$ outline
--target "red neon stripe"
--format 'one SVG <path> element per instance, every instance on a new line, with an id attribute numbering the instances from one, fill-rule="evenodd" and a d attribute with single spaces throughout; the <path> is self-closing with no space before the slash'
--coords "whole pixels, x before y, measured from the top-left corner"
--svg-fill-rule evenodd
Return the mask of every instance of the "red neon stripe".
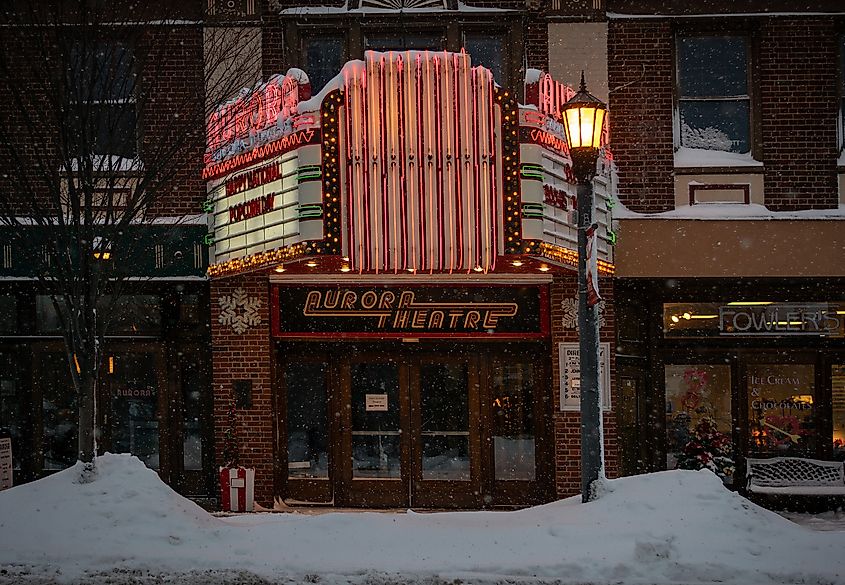
<path id="1" fill-rule="evenodd" d="M 464 262 L 463 233 L 461 233 L 463 228 L 463 181 L 465 165 L 463 133 L 464 128 L 461 122 L 467 114 L 467 108 L 460 108 L 466 96 L 463 85 L 460 81 L 466 82 L 466 56 L 459 57 L 455 55 L 455 93 L 457 97 L 455 101 L 455 136 L 457 143 L 455 150 L 457 174 L 455 173 L 457 184 L 455 192 L 455 239 L 454 246 L 457 254 L 455 265 L 458 269 L 463 268 Z"/>
<path id="2" fill-rule="evenodd" d="M 481 154 L 479 150 L 479 130 L 478 125 L 479 121 L 477 103 L 478 103 L 476 81 L 477 76 L 475 68 L 471 73 L 472 108 L 473 112 L 472 121 L 472 125 L 473 169 L 473 181 L 471 197 L 467 197 L 467 217 L 469 221 L 471 217 L 473 203 L 476 199 L 479 186 L 480 173 L 479 162 L 481 158 Z M 467 273 L 472 269 L 474 261 L 474 235 L 476 227 L 474 221 L 468 230 L 467 246 L 468 244 Z"/>
<path id="3" fill-rule="evenodd" d="M 499 207 L 498 184 L 496 180 L 496 157 L 493 157 L 490 167 L 490 173 L 493 178 L 491 198 L 492 202 L 492 212 L 490 222 L 490 230 L 493 234 L 492 249 L 489 253 L 492 257 L 490 261 L 490 270 L 496 270 L 496 258 L 498 257 L 499 239 Z M 490 96 L 490 129 L 495 128 L 496 116 L 495 107 L 492 93 Z M 496 150 L 495 135 L 491 137 L 490 141 L 494 154 Z M 499 142 L 502 143 L 501 131 L 498 131 Z M 519 146 L 516 147 L 518 152 Z"/>
<path id="4" fill-rule="evenodd" d="M 475 208 L 475 218 L 474 243 L 475 253 L 473 259 L 473 265 L 480 265 L 481 251 L 480 231 L 482 228 L 480 210 L 480 203 L 483 196 L 482 190 L 486 191 L 489 168 L 492 161 L 490 160 L 489 145 L 486 139 L 485 124 L 489 123 L 484 120 L 480 120 L 479 127 L 479 146 L 482 152 L 488 155 L 486 158 L 486 167 L 481 168 L 481 173 L 479 189 L 476 193 Z M 476 77 L 479 87 L 479 109 L 487 103 L 483 99 L 483 82 L 480 71 Z M 486 109 L 482 113 L 487 114 Z"/>
<path id="5" fill-rule="evenodd" d="M 438 270 L 444 270 L 444 235 L 443 231 L 444 223 L 443 162 L 442 119 L 442 97 L 440 67 L 440 59 L 435 55 L 434 60 L 435 69 L 434 102 L 437 105 L 434 111 L 435 121 L 436 153 L 435 158 L 436 162 L 437 180 L 437 228 L 438 262 L 437 266 Z"/>
<path id="6" fill-rule="evenodd" d="M 360 249 L 361 243 L 362 218 L 358 193 L 362 187 L 364 179 L 362 165 L 366 163 L 366 157 L 361 155 L 363 144 L 363 140 L 360 130 L 360 117 L 359 107 L 361 96 L 360 86 L 357 80 L 357 76 L 353 71 L 353 86 L 352 91 L 354 91 L 350 112 L 350 124 L 353 129 L 353 135 L 351 139 L 354 145 L 356 155 L 354 188 L 355 192 L 351 198 L 355 221 L 353 225 L 354 241 L 350 246 L 354 251 L 355 262 L 354 266 L 358 269 L 359 273 L 363 271 L 363 250 Z"/>
<path id="7" fill-rule="evenodd" d="M 379 85 L 379 113 L 378 118 L 380 142 L 379 146 L 380 158 L 379 163 L 381 188 L 380 213 L 377 213 L 377 218 L 380 214 L 381 234 L 381 243 L 384 254 L 384 259 L 377 258 L 376 274 L 381 268 L 387 269 L 389 265 L 388 258 L 389 251 L 388 236 L 389 223 L 388 218 L 389 208 L 387 174 L 385 167 L 387 163 L 387 126 L 386 113 L 387 109 L 385 85 L 386 65 L 384 54 L 379 61 L 378 79 Z"/>
<path id="8" fill-rule="evenodd" d="M 405 134 L 404 130 L 405 124 L 405 74 L 404 61 L 400 55 L 399 64 L 398 101 L 399 106 L 398 115 L 398 133 L 399 153 L 398 157 L 399 173 L 399 181 L 398 188 L 403 189 L 407 189 L 406 177 L 406 155 Z M 401 237 L 402 259 L 401 269 L 406 271 L 408 264 L 408 252 L 407 207 L 406 203 L 407 193 L 401 193 L 399 198 L 400 206 L 400 216 L 402 224 Z"/>
<path id="9" fill-rule="evenodd" d="M 346 236 L 347 252 L 349 256 L 351 265 L 354 266 L 353 225 L 352 190 L 352 185 L 354 169 L 354 165 L 351 126 L 351 89 L 348 76 L 348 71 L 344 70 L 344 135 L 343 137 L 338 136 L 338 140 L 345 140 L 347 156 L 346 165 L 346 175 L 344 178 L 347 214 L 346 221 Z M 340 115 L 340 109 L 337 114 Z"/>
<path id="10" fill-rule="evenodd" d="M 368 72 L 366 68 L 362 73 L 362 110 L 361 114 L 365 139 L 364 143 L 366 156 L 363 163 L 364 173 L 364 187 L 363 191 L 360 195 L 363 206 L 364 222 L 362 236 L 363 253 L 362 258 L 362 265 L 365 270 L 369 270 L 371 266 L 370 220 L 369 198 L 370 194 L 369 152 L 370 144 L 368 110 L 369 101 L 369 94 L 367 82 Z"/>
<path id="11" fill-rule="evenodd" d="M 425 184 L 423 173 L 423 167 L 425 159 L 423 148 L 422 136 L 423 132 L 423 118 L 421 93 L 422 81 L 422 57 L 418 54 L 416 58 L 416 85 L 415 96 L 417 151 L 417 176 L 418 192 L 417 205 L 419 213 L 419 250 L 418 254 L 419 260 L 418 270 L 424 270 L 425 266 L 426 253 L 424 233 L 425 225 L 425 215 L 424 210 L 425 194 L 424 190 Z"/>

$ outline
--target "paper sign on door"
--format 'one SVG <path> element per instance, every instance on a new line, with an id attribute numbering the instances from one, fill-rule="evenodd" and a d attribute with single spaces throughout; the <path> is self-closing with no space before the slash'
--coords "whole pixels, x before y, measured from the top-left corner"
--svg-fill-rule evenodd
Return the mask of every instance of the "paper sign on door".
<path id="1" fill-rule="evenodd" d="M 388 394 L 365 394 L 365 410 L 369 412 L 384 412 L 388 411 Z"/>

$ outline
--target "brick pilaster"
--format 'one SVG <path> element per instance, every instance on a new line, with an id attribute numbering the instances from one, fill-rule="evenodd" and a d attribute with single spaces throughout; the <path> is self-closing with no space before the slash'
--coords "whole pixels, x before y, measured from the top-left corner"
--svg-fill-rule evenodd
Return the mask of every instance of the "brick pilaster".
<path id="1" fill-rule="evenodd" d="M 272 360 L 269 315 L 269 286 L 266 276 L 248 275 L 211 281 L 211 311 L 215 440 L 217 465 L 224 463 L 221 459 L 225 433 L 228 426 L 228 410 L 233 401 L 233 380 L 248 380 L 252 381 L 252 404 L 250 408 L 238 409 L 238 423 L 237 434 L 240 451 L 240 465 L 256 468 L 255 500 L 264 507 L 272 507 L 274 492 L 274 403 L 271 379 L 271 364 Z M 239 334 L 229 325 L 221 324 L 219 320 L 221 312 L 220 299 L 231 295 L 239 288 L 244 290 L 249 298 L 258 298 L 261 302 L 260 312 L 261 323 Z"/>
<path id="2" fill-rule="evenodd" d="M 558 342 L 578 342 L 578 332 L 572 327 L 564 327 L 563 303 L 565 299 L 577 298 L 577 274 L 573 273 L 556 276 L 551 288 L 552 348 L 552 386 L 554 410 L 553 417 L 553 432 L 555 448 L 555 490 L 558 498 L 580 494 L 580 413 L 571 411 L 561 413 L 559 387 L 560 375 Z M 606 475 L 612 478 L 618 476 L 619 466 L 617 427 L 615 411 L 617 403 L 615 365 L 615 315 L 613 281 L 609 278 L 600 278 L 601 294 L 604 300 L 604 324 L 600 329 L 600 342 L 611 342 L 610 362 L 611 368 L 611 411 L 603 415 Z"/>

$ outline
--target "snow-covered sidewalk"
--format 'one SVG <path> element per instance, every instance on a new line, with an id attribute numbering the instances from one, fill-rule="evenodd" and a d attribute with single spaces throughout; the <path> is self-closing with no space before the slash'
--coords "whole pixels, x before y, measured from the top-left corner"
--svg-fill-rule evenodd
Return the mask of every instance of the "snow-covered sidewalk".
<path id="1" fill-rule="evenodd" d="M 265 583 L 379 584 L 390 583 L 507 583 L 680 584 L 719 583 L 766 585 L 777 583 L 845 584 L 845 532 L 808 530 L 725 489 L 711 472 L 673 471 L 611 481 L 600 501 L 585 505 L 577 497 L 517 512 L 254 514 L 217 518 L 178 495 L 133 456 L 109 455 L 98 459 L 99 477 L 93 484 L 77 485 L 75 468 L 0 494 L 0 583 Z"/>

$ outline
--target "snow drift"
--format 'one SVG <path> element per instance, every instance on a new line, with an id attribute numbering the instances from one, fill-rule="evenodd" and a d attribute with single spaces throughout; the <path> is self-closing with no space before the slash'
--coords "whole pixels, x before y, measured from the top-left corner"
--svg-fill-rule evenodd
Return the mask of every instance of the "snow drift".
<path id="1" fill-rule="evenodd" d="M 132 455 L 108 455 L 98 459 L 99 478 L 91 484 L 76 484 L 77 470 L 72 468 L 44 479 L 0 493 L 0 565 L 18 575 L 22 571 L 70 580 L 88 575 L 130 570 L 159 575 L 194 571 L 229 572 L 244 571 L 275 580 L 313 580 L 316 574 L 322 583 L 371 581 L 374 571 L 406 583 L 434 577 L 489 582 L 500 580 L 561 580 L 567 583 L 700 583 L 715 582 L 760 585 L 778 583 L 845 583 L 845 532 L 812 532 L 753 504 L 724 488 L 719 479 L 710 472 L 674 471 L 609 481 L 599 501 L 584 505 L 578 497 L 515 512 L 264 514 L 216 518 L 177 494 Z"/>

